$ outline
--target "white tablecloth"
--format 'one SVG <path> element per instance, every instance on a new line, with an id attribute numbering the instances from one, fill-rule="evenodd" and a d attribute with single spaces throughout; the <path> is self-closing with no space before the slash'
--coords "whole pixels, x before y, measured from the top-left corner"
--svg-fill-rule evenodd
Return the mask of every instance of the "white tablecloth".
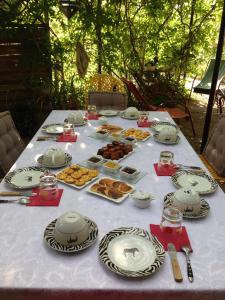
<path id="1" fill-rule="evenodd" d="M 190 284 L 187 278 L 185 258 L 184 253 L 177 253 L 184 278 L 183 283 L 176 283 L 173 278 L 172 271 L 168 254 L 162 267 L 150 277 L 145 279 L 135 279 L 123 278 L 109 271 L 101 262 L 98 257 L 98 245 L 103 236 L 110 231 L 121 226 L 138 227 L 148 230 L 150 223 L 159 225 L 163 206 L 163 199 L 166 194 L 176 190 L 169 177 L 157 177 L 154 171 L 153 163 L 158 161 L 160 150 L 170 150 L 174 152 L 175 162 L 179 163 L 203 166 L 197 155 L 180 132 L 181 142 L 177 145 L 169 146 L 156 143 L 152 138 L 143 143 L 139 143 L 134 154 L 122 161 L 124 165 L 130 165 L 146 171 L 147 175 L 136 184 L 137 188 L 150 192 L 156 198 L 146 210 L 135 207 L 130 197 L 120 204 L 116 204 L 90 194 L 83 190 L 79 191 L 64 185 L 60 185 L 65 189 L 59 207 L 28 207 L 17 204 L 0 204 L 0 299 L 60 299 L 151 299 L 186 299 L 225 299 L 225 207 L 224 194 L 220 188 L 213 194 L 203 197 L 209 202 L 211 209 L 209 216 L 205 219 L 193 220 L 184 220 L 194 252 L 191 256 L 194 278 L 194 282 Z M 99 236 L 97 242 L 91 247 L 82 252 L 71 255 L 61 254 L 50 249 L 43 241 L 43 234 L 46 227 L 52 220 L 69 210 L 75 210 L 94 220 L 97 224 L 99 229 Z M 89 121 L 88 126 L 75 128 L 79 135 L 77 143 L 36 142 L 36 136 L 44 134 L 39 130 L 15 164 L 12 169 L 29 166 L 37 165 L 36 158 L 52 145 L 62 148 L 72 155 L 74 163 L 80 162 L 97 152 L 106 142 L 87 137 L 98 125 L 98 121 Z M 44 124 L 57 123 L 62 122 L 68 115 L 69 111 L 53 111 L 46 120 Z M 136 126 L 136 121 L 125 120 L 118 117 L 109 118 L 110 124 L 118 124 L 125 128 Z M 149 117 L 164 121 L 172 121 L 167 112 L 151 112 Z M 8 190 L 7 186 L 2 182 L 0 190 Z"/>

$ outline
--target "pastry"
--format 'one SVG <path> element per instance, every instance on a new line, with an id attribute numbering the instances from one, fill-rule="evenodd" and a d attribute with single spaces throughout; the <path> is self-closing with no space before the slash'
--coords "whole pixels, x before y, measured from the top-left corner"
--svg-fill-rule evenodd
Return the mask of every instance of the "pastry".
<path id="1" fill-rule="evenodd" d="M 99 184 L 103 186 L 110 187 L 112 186 L 115 181 L 116 180 L 113 180 L 108 178 L 104 178 L 100 180 L 99 179 Z"/>
<path id="2" fill-rule="evenodd" d="M 92 185 L 90 189 L 91 191 L 96 192 L 97 192 L 99 187 L 100 187 L 100 184 L 98 183 L 96 183 Z"/>
<path id="3" fill-rule="evenodd" d="M 110 188 L 106 190 L 106 195 L 111 198 L 116 199 L 121 198 L 123 195 L 123 193 L 118 190 L 113 188 Z"/>
<path id="4" fill-rule="evenodd" d="M 128 185 L 124 182 L 118 181 L 117 181 L 113 183 L 113 187 L 123 193 L 128 193 L 132 191 L 132 187 Z"/>

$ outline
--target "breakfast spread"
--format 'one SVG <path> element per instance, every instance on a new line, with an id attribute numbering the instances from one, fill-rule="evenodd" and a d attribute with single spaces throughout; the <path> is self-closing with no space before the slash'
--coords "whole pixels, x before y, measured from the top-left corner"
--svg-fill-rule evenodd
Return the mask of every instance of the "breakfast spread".
<path id="1" fill-rule="evenodd" d="M 98 150 L 97 155 L 101 155 L 103 158 L 108 159 L 114 160 L 118 160 L 129 154 L 129 153 L 133 151 L 133 149 L 132 145 L 123 143 L 123 142 L 118 141 L 114 141 L 110 144 L 107 144 L 107 145 L 103 147 Z"/>
<path id="2" fill-rule="evenodd" d="M 78 166 L 80 165 L 73 164 L 73 165 L 65 169 L 56 175 L 58 180 L 68 184 L 72 185 L 76 187 L 81 187 L 85 185 L 89 182 L 94 179 L 99 175 L 99 171 L 98 170 L 90 169 L 84 167 Z"/>
<path id="3" fill-rule="evenodd" d="M 150 132 L 141 130 L 142 129 L 129 128 L 124 131 L 123 130 L 123 135 L 126 137 L 132 137 L 136 139 L 137 140 L 144 140 L 149 137 L 150 137 Z"/>

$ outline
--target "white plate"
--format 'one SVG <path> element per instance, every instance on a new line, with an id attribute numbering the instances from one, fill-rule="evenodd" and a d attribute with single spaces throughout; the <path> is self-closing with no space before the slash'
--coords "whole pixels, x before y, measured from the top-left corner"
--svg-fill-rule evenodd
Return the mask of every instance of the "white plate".
<path id="1" fill-rule="evenodd" d="M 63 133 L 63 124 L 47 124 L 49 125 L 45 125 L 42 127 L 42 131 L 46 133 L 53 134 L 59 134 Z"/>
<path id="2" fill-rule="evenodd" d="M 96 195 L 111 201 L 115 203 L 120 203 L 126 199 L 133 190 L 134 192 L 134 186 L 131 185 L 126 182 L 124 182 L 124 181 L 111 178 L 105 177 L 101 177 L 103 178 L 99 178 L 99 179 L 95 184 L 99 183 L 100 180 L 105 179 L 109 179 L 111 180 L 123 182 L 132 188 L 132 190 L 131 190 L 125 194 L 124 192 L 123 196 L 117 199 L 116 199 L 109 197 L 106 195 L 96 192 L 92 191 L 91 188 L 92 186 L 89 187 L 87 191 L 88 192 L 92 194 Z"/>
<path id="3" fill-rule="evenodd" d="M 176 128 L 176 129 L 178 133 L 179 129 L 176 125 L 169 122 L 161 122 L 153 121 L 151 127 L 153 129 L 156 131 L 160 131 L 163 128 L 167 127 L 171 127 Z"/>
<path id="4" fill-rule="evenodd" d="M 184 170 L 176 172 L 174 175 L 171 176 L 172 181 L 177 188 L 189 188 L 193 189 L 200 194 L 209 194 L 215 192 L 218 186 L 217 182 L 211 177 L 205 173 L 201 174 L 197 174 L 193 172 Z"/>
<path id="5" fill-rule="evenodd" d="M 98 235 L 98 228 L 95 222 L 94 222 L 86 217 L 83 219 L 85 219 L 89 226 L 89 234 L 88 239 L 81 243 L 82 244 L 68 246 L 58 243 L 55 239 L 54 233 L 55 227 L 56 219 L 49 224 L 46 228 L 44 234 L 44 240 L 47 244 L 50 247 L 54 250 L 61 252 L 68 253 L 72 253 L 80 251 L 85 249 L 92 245 L 96 240 Z"/>
<path id="6" fill-rule="evenodd" d="M 184 211 L 183 216 L 184 218 L 195 219 L 202 218 L 207 216 L 210 210 L 210 207 L 208 203 L 203 199 L 201 199 L 201 205 L 200 212 L 196 215 L 185 214 L 185 212 Z M 164 199 L 164 205 L 167 206 L 171 206 L 173 205 L 174 197 L 174 193 L 170 193 L 166 195 Z"/>
<path id="7" fill-rule="evenodd" d="M 180 142 L 180 138 L 177 134 L 177 138 L 174 142 L 168 141 L 160 141 L 158 138 L 158 133 L 155 133 L 154 136 L 153 135 L 155 141 L 159 143 L 170 145 L 174 145 L 179 143 Z"/>
<path id="8" fill-rule="evenodd" d="M 40 181 L 40 177 L 44 172 L 46 169 L 42 167 L 24 167 L 26 168 L 17 169 L 7 174 L 4 180 L 9 185 L 13 188 L 18 189 L 28 189 L 39 186 Z"/>
<path id="9" fill-rule="evenodd" d="M 73 123 L 74 127 L 78 127 L 83 126 L 87 124 L 87 120 L 84 119 L 81 123 Z"/>
<path id="10" fill-rule="evenodd" d="M 125 116 L 125 112 L 123 111 L 120 112 L 120 117 L 125 119 L 132 120 L 138 120 L 139 116 L 140 115 L 136 116 L 132 116 L 134 117 L 130 116 L 130 117 Z"/>
<path id="11" fill-rule="evenodd" d="M 162 245 L 155 236 L 151 236 L 148 232 L 142 229 L 130 227 L 121 227 L 110 232 L 105 235 L 101 241 L 99 245 L 99 255 L 101 260 L 111 271 L 123 276 L 130 277 L 145 277 L 150 275 L 156 272 L 161 266 L 164 262 L 165 256 L 165 251 Z"/>
<path id="12" fill-rule="evenodd" d="M 114 110 L 100 110 L 99 113 L 99 115 L 107 117 L 116 116 L 118 115 L 118 111 Z"/>
<path id="13" fill-rule="evenodd" d="M 38 163 L 44 167 L 51 168 L 60 168 L 66 166 L 70 164 L 72 160 L 72 156 L 70 154 L 66 153 L 65 154 L 65 163 L 58 165 L 48 165 L 43 163 L 43 155 L 39 156 L 37 160 Z"/>

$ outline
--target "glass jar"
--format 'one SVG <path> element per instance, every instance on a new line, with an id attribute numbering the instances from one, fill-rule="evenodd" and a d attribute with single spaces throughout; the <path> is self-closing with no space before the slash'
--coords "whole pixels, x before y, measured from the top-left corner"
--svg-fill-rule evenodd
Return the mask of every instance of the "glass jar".
<path id="1" fill-rule="evenodd" d="M 40 177 L 39 195 L 44 199 L 42 200 L 52 200 L 57 198 L 58 194 L 58 187 L 56 175 L 47 170 Z"/>
<path id="2" fill-rule="evenodd" d="M 170 151 L 162 151 L 160 154 L 160 156 L 158 166 L 160 168 L 171 167 L 173 164 L 174 154 Z"/>
<path id="3" fill-rule="evenodd" d="M 163 210 L 162 216 L 161 220 L 160 225 L 161 230 L 165 233 L 171 234 L 175 233 L 176 234 L 181 234 L 182 230 L 182 222 L 183 216 L 181 212 L 176 208 L 172 207 L 165 207 Z"/>
<path id="4" fill-rule="evenodd" d="M 71 122 L 70 123 L 68 119 L 66 119 L 64 120 L 63 131 L 63 135 L 66 136 L 74 136 L 75 134 L 74 130 L 74 126 Z"/>
<path id="5" fill-rule="evenodd" d="M 96 105 L 88 105 L 87 110 L 87 112 L 89 116 L 96 116 L 97 114 L 97 110 Z"/>

